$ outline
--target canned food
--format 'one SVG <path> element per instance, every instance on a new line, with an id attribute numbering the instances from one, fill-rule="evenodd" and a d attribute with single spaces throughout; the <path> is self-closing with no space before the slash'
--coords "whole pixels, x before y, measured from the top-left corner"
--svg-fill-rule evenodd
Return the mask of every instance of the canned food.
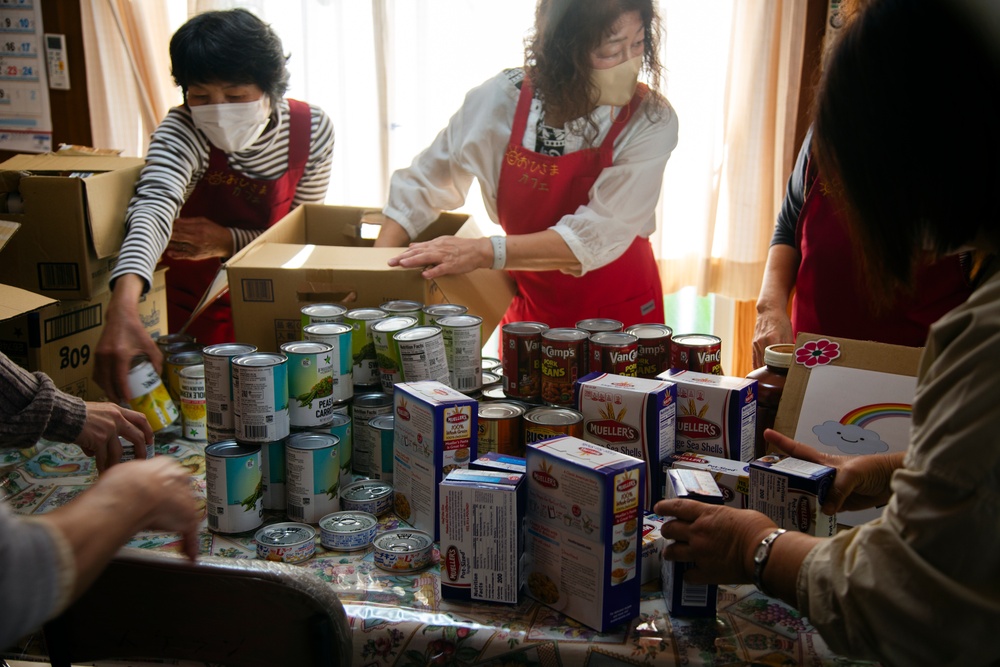
<path id="1" fill-rule="evenodd" d="M 483 372 L 487 372 L 494 373 L 499 375 L 502 374 L 502 361 L 496 357 L 482 357 L 481 364 Z"/>
<path id="2" fill-rule="evenodd" d="M 502 392 L 502 376 L 492 372 L 483 371 L 481 374 L 482 380 L 482 385 L 484 390 L 495 387 L 499 387 Z"/>
<path id="3" fill-rule="evenodd" d="M 478 411 L 478 443 L 477 450 L 480 456 L 488 452 L 494 452 L 523 457 L 525 452 L 525 446 L 523 434 L 523 417 L 526 410 L 521 406 L 514 403 L 498 401 L 480 404 Z"/>
<path id="4" fill-rule="evenodd" d="M 289 435 L 288 385 L 287 376 L 287 358 L 281 354 L 271 353 L 253 353 L 232 358 L 232 374 L 235 400 L 234 404 L 236 440 L 243 442 L 268 442 L 284 438 Z"/>
<path id="5" fill-rule="evenodd" d="M 489 386 L 485 386 L 480 396 L 480 401 L 506 401 L 508 398 L 504 391 L 503 391 L 502 383 L 498 385 L 494 384 Z"/>
<path id="6" fill-rule="evenodd" d="M 463 315 L 468 312 L 468 307 L 458 304 L 444 303 L 425 305 L 422 309 L 423 316 L 420 324 L 430 325 L 435 323 L 438 318 L 449 316 Z"/>
<path id="7" fill-rule="evenodd" d="M 605 332 L 622 332 L 624 327 L 623 323 L 617 320 L 606 318 L 590 318 L 581 320 L 576 323 L 576 328 L 586 331 L 590 334 Z"/>
<path id="8" fill-rule="evenodd" d="M 205 372 L 206 420 L 209 430 L 221 433 L 235 433 L 234 408 L 234 398 L 232 382 L 232 359 L 237 356 L 254 353 L 258 350 L 255 346 L 239 343 L 224 343 L 205 347 L 202 351 Z"/>
<path id="9" fill-rule="evenodd" d="M 263 506 L 265 510 L 273 510 L 284 511 L 286 507 L 286 450 L 284 439 L 262 444 L 261 458 L 262 480 Z"/>
<path id="10" fill-rule="evenodd" d="M 418 324 L 418 318 L 411 316 L 393 316 L 374 322 L 370 327 L 379 369 L 379 378 L 382 390 L 387 393 L 391 394 L 396 383 L 403 381 L 401 362 L 398 344 L 393 337 L 394 333 L 414 327 Z"/>
<path id="11" fill-rule="evenodd" d="M 525 444 L 528 445 L 555 437 L 567 435 L 583 439 L 583 415 L 578 411 L 566 408 L 552 407 L 537 407 L 527 411 L 524 415 L 524 434 Z"/>
<path id="12" fill-rule="evenodd" d="M 363 512 L 378 516 L 385 514 L 393 509 L 393 488 L 391 484 L 378 480 L 362 480 L 351 483 L 341 490 L 341 507 L 342 511 Z"/>
<path id="13" fill-rule="evenodd" d="M 335 403 L 340 403 L 350 400 L 354 394 L 353 389 L 352 326 L 345 323 L 311 324 L 303 328 L 303 338 L 307 340 L 325 343 L 332 346 L 332 398 Z"/>
<path id="14" fill-rule="evenodd" d="M 133 443 L 120 436 L 119 440 L 122 450 L 121 462 L 135 460 L 136 456 L 136 449 Z M 147 459 L 153 458 L 155 454 L 155 448 L 153 444 L 146 444 L 141 448 L 142 452 L 142 458 Z"/>
<path id="15" fill-rule="evenodd" d="M 140 355 L 133 358 L 127 379 L 129 391 L 132 397 L 129 402 L 129 406 L 134 410 L 145 415 L 153 432 L 160 432 L 175 422 L 180 414 L 177 407 L 152 364 L 145 355 Z"/>
<path id="16" fill-rule="evenodd" d="M 353 327 L 352 340 L 353 385 L 360 387 L 371 387 L 380 384 L 377 359 L 372 334 L 370 327 L 375 321 L 383 319 L 387 316 L 384 311 L 374 308 L 361 308 L 348 311 L 345 315 L 345 322 Z"/>
<path id="17" fill-rule="evenodd" d="M 702 334 L 682 334 L 673 336 L 671 340 L 671 368 L 685 369 L 691 371 L 710 374 L 723 375 L 721 360 L 721 338 L 712 335 Z"/>
<path id="18" fill-rule="evenodd" d="M 385 312 L 390 316 L 402 316 L 413 317 L 417 323 L 422 323 L 422 309 L 424 304 L 416 301 L 408 300 L 390 300 L 380 305 L 379 309 Z"/>
<path id="19" fill-rule="evenodd" d="M 377 534 L 378 520 L 376 516 L 367 512 L 355 511 L 339 511 L 323 517 L 319 523 L 321 539 L 321 543 L 326 549 L 341 551 L 353 551 L 368 548 Z"/>
<path id="20" fill-rule="evenodd" d="M 290 519 L 315 524 L 324 516 L 338 510 L 340 472 L 339 441 L 335 435 L 310 432 L 291 434 L 285 442 L 287 479 L 286 510 Z"/>
<path id="21" fill-rule="evenodd" d="M 194 337 L 187 334 L 175 333 L 173 334 L 167 334 L 159 336 L 156 340 L 157 346 L 164 358 L 165 359 L 167 355 L 167 347 L 172 344 L 179 343 L 194 343 L 196 342 Z"/>
<path id="22" fill-rule="evenodd" d="M 543 402 L 550 405 L 568 407 L 574 404 L 574 383 L 581 377 L 588 373 L 588 333 L 582 329 L 568 328 L 553 328 L 542 332 L 541 357 L 541 397 Z"/>
<path id="23" fill-rule="evenodd" d="M 352 462 L 353 441 L 352 432 L 352 420 L 350 414 L 335 413 L 331 422 L 328 427 L 329 432 L 339 438 L 340 470 L 340 480 L 341 488 L 353 481 Z"/>
<path id="24" fill-rule="evenodd" d="M 374 563 L 381 569 L 392 572 L 420 570 L 430 564 L 433 544 L 430 534 L 418 530 L 403 529 L 383 532 L 373 540 L 374 552 Z"/>
<path id="25" fill-rule="evenodd" d="M 651 323 L 643 323 L 630 326 L 625 331 L 634 335 L 638 338 L 637 358 L 637 377 L 652 379 L 671 368 L 670 359 L 672 329 L 665 324 Z"/>
<path id="26" fill-rule="evenodd" d="M 203 364 L 198 364 L 182 368 L 179 373 L 180 404 L 184 438 L 195 441 L 205 441 L 207 437 L 205 387 L 205 373 Z"/>
<path id="27" fill-rule="evenodd" d="M 635 377 L 637 372 L 638 338 L 631 333 L 606 332 L 592 334 L 589 341 L 590 357 L 590 371 L 607 373 L 631 377 Z"/>
<path id="28" fill-rule="evenodd" d="M 309 525 L 291 522 L 284 522 L 266 526 L 258 530 L 254 537 L 257 544 L 257 557 L 265 560 L 293 564 L 303 563 L 315 554 L 315 544 L 316 530 Z"/>
<path id="29" fill-rule="evenodd" d="M 220 533 L 242 533 L 259 527 L 263 522 L 261 449 L 260 445 L 245 445 L 232 441 L 222 441 L 208 446 L 205 450 L 206 478 L 206 497 L 208 526 L 210 530 Z"/>
<path id="30" fill-rule="evenodd" d="M 339 304 L 325 303 L 318 303 L 304 306 L 300 309 L 301 319 L 301 326 L 303 329 L 307 326 L 317 324 L 339 323 L 343 321 L 347 308 Z"/>
<path id="31" fill-rule="evenodd" d="M 437 318 L 437 325 L 441 328 L 449 374 L 449 382 L 451 387 L 463 393 L 475 393 L 482 389 L 482 317 L 465 314 Z"/>
<path id="32" fill-rule="evenodd" d="M 539 401 L 541 394 L 541 333 L 549 328 L 546 324 L 535 322 L 514 322 L 503 325 L 501 332 L 503 383 L 503 389 L 507 396 L 529 401 Z"/>
<path id="33" fill-rule="evenodd" d="M 332 419 L 333 397 L 333 347 L 326 343 L 314 341 L 298 341 L 281 344 L 280 350 L 288 358 L 287 367 L 287 376 L 289 399 L 289 426 L 300 427 L 309 427 L 327 424 Z"/>
<path id="34" fill-rule="evenodd" d="M 369 477 L 392 483 L 393 479 L 394 433 L 394 415 L 380 415 L 370 420 L 368 425 L 376 434 L 375 445 L 372 455 L 372 462 Z"/>
<path id="35" fill-rule="evenodd" d="M 357 476 L 372 477 L 373 455 L 379 435 L 369 425 L 371 420 L 378 416 L 385 415 L 391 415 L 393 410 L 393 396 L 388 394 L 374 392 L 356 396 L 352 403 L 353 441 L 353 471 Z"/>
<path id="36" fill-rule="evenodd" d="M 166 353 L 164 357 L 163 372 L 162 376 L 169 393 L 175 401 L 179 401 L 180 393 L 179 373 L 182 368 L 195 365 L 202 364 L 202 347 L 196 343 L 189 343 L 181 342 L 171 344 L 166 347 Z"/>
<path id="37" fill-rule="evenodd" d="M 426 380 L 437 381 L 447 385 L 450 383 L 449 372 L 441 327 L 428 325 L 406 329 L 392 335 L 399 348 L 403 380 L 407 382 Z"/>

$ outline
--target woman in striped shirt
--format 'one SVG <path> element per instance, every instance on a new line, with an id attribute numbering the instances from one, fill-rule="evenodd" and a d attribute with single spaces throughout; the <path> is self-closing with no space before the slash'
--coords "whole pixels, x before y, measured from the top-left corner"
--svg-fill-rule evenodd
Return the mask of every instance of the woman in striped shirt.
<path id="1" fill-rule="evenodd" d="M 171 39 L 170 50 L 173 77 L 184 93 L 185 104 L 171 109 L 152 137 L 146 161 L 126 216 L 126 235 L 112 279 L 113 292 L 104 331 L 98 345 L 95 379 L 113 401 L 128 398 L 126 376 L 132 358 L 145 353 L 159 369 L 162 357 L 139 320 L 137 306 L 140 296 L 148 290 L 158 261 L 167 265 L 168 321 L 171 332 L 181 329 L 188 321 L 223 260 L 233 254 L 300 203 L 323 203 L 329 180 L 334 138 L 330 119 L 320 108 L 282 97 L 287 88 L 288 74 L 280 40 L 270 27 L 245 9 L 202 13 L 188 21 Z M 186 331 L 205 344 L 234 340 L 228 294 L 211 305 L 188 325 Z"/>

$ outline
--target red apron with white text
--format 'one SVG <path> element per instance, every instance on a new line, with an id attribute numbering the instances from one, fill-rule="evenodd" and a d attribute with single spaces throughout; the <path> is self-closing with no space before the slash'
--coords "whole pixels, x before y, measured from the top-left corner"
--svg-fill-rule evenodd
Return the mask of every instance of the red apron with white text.
<path id="1" fill-rule="evenodd" d="M 561 156 L 549 156 L 523 148 L 523 139 L 533 93 L 529 78 L 524 78 L 514 118 L 510 141 L 502 163 L 497 198 L 499 223 L 509 236 L 544 231 L 589 202 L 589 191 L 603 169 L 613 164 L 613 144 L 649 90 L 641 83 L 628 106 L 622 108 L 601 145 Z M 519 289 L 500 324 L 515 321 L 538 321 L 553 327 L 573 327 L 578 320 L 597 317 L 617 319 L 627 326 L 638 322 L 664 322 L 662 287 L 649 239 L 636 237 L 623 255 L 609 264 L 577 278 L 558 271 L 509 271 Z"/>
<path id="2" fill-rule="evenodd" d="M 289 99 L 289 155 L 288 170 L 280 177 L 273 180 L 252 179 L 230 167 L 225 153 L 211 144 L 208 167 L 181 210 L 179 217 L 203 216 L 222 226 L 264 230 L 288 214 L 309 154 L 311 131 L 311 113 L 307 103 Z M 216 258 L 195 261 L 168 259 L 165 255 L 160 262 L 170 268 L 166 275 L 169 330 L 176 333 L 186 323 L 219 269 L 221 262 Z M 186 332 L 205 345 L 233 341 L 234 337 L 229 294 L 225 293 L 188 326 Z"/>

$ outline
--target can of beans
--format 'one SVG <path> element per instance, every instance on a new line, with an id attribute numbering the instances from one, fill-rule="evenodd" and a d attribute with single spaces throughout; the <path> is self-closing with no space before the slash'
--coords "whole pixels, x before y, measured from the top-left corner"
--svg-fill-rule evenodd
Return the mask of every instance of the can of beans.
<path id="1" fill-rule="evenodd" d="M 542 333 L 550 327 L 544 323 L 523 321 L 508 323 L 501 328 L 501 337 L 503 380 L 503 390 L 506 396 L 527 401 L 539 401 L 541 396 L 541 351 Z"/>
<path id="2" fill-rule="evenodd" d="M 688 370 L 696 372 L 719 375 L 723 375 L 721 360 L 721 338 L 712 335 L 702 334 L 680 334 L 672 337 L 671 344 L 671 368 Z"/>
<path id="3" fill-rule="evenodd" d="M 385 311 L 389 317 L 398 316 L 402 316 L 413 317 L 417 323 L 422 323 L 422 312 L 423 304 L 419 302 L 410 300 L 390 300 L 380 305 L 379 309 Z"/>
<path id="4" fill-rule="evenodd" d="M 287 358 L 282 354 L 257 352 L 233 358 L 232 363 L 236 441 L 262 443 L 282 439 L 289 435 L 288 383 L 287 378 Z"/>
<path id="5" fill-rule="evenodd" d="M 184 438 L 195 441 L 205 441 L 207 437 L 205 386 L 205 372 L 202 364 L 183 367 L 178 374 L 179 382 L 181 412 Z"/>
<path id="6" fill-rule="evenodd" d="M 544 406 L 530 409 L 524 415 L 524 436 L 525 444 L 528 445 L 555 437 L 566 435 L 583 439 L 583 415 L 578 411 L 566 408 Z"/>
<path id="7" fill-rule="evenodd" d="M 487 452 L 494 452 L 522 457 L 526 454 L 523 432 L 523 419 L 525 411 L 523 406 L 511 402 L 499 401 L 491 401 L 480 404 L 478 410 L 478 440 L 477 451 L 480 456 Z"/>
<path id="8" fill-rule="evenodd" d="M 586 331 L 590 334 L 605 332 L 622 332 L 624 328 L 623 322 L 617 320 L 605 318 L 590 318 L 581 320 L 576 323 L 576 328 Z"/>
<path id="9" fill-rule="evenodd" d="M 379 369 L 379 375 L 382 391 L 392 394 L 395 384 L 402 381 L 402 369 L 398 343 L 393 339 L 393 334 L 413 327 L 418 325 L 418 318 L 411 316 L 392 316 L 373 322 L 370 328 Z"/>
<path id="10" fill-rule="evenodd" d="M 391 484 L 393 480 L 394 434 L 394 415 L 380 415 L 370 420 L 368 426 L 376 434 L 369 477 L 387 482 Z"/>
<path id="11" fill-rule="evenodd" d="M 315 544 L 316 530 L 307 524 L 288 522 L 267 525 L 255 533 L 255 541 L 257 545 L 257 557 L 269 561 L 296 564 L 304 562 L 312 557 L 315 552 Z"/>
<path id="12" fill-rule="evenodd" d="M 312 432 L 301 432 L 289 436 L 285 443 L 287 480 L 286 489 L 286 509 L 289 519 L 315 524 L 323 517 L 339 509 L 339 489 L 340 471 L 338 441 L 335 435 Z"/>
<path id="13" fill-rule="evenodd" d="M 304 328 L 309 325 L 316 324 L 338 323 L 342 322 L 348 309 L 339 304 L 322 303 L 305 305 L 300 309 L 301 317 L 301 327 Z"/>
<path id="14" fill-rule="evenodd" d="M 369 425 L 370 421 L 376 417 L 384 415 L 391 415 L 393 410 L 393 395 L 377 392 L 355 395 L 351 408 L 351 416 L 353 427 L 353 447 L 352 462 L 354 474 L 365 477 L 372 477 L 373 455 L 379 435 Z"/>
<path id="15" fill-rule="evenodd" d="M 332 346 L 326 343 L 315 341 L 298 341 L 281 344 L 280 350 L 287 358 L 287 376 L 289 399 L 289 422 L 292 427 L 309 427 L 327 424 L 332 419 L 334 401 L 332 394 L 334 355 Z"/>
<path id="16" fill-rule="evenodd" d="M 591 335 L 589 343 L 590 355 L 590 372 L 601 372 L 631 377 L 637 377 L 638 337 L 630 333 L 618 332 L 604 332 Z"/>
<path id="17" fill-rule="evenodd" d="M 169 394 L 160 377 L 146 355 L 140 355 L 133 358 L 127 379 L 129 391 L 132 397 L 129 402 L 129 406 L 134 410 L 145 415 L 153 432 L 161 431 L 175 422 L 179 415 L 179 410 Z"/>
<path id="18" fill-rule="evenodd" d="M 641 323 L 629 326 L 625 331 L 638 337 L 637 366 L 637 376 L 641 378 L 654 379 L 661 373 L 670 369 L 670 364 L 672 328 L 664 324 L 654 323 Z"/>
<path id="19" fill-rule="evenodd" d="M 345 315 L 345 322 L 353 327 L 352 344 L 353 383 L 357 387 L 375 387 L 380 385 L 377 359 L 371 329 L 373 322 L 386 318 L 386 312 L 376 308 L 359 308 L 348 311 Z"/>
<path id="20" fill-rule="evenodd" d="M 278 440 L 261 445 L 261 459 L 263 506 L 265 510 L 286 510 L 286 461 L 285 440 Z"/>
<path id="21" fill-rule="evenodd" d="M 442 317 L 461 315 L 468 313 L 468 307 L 459 304 L 447 303 L 425 305 L 422 309 L 423 318 L 422 316 L 421 324 L 431 325 L 436 323 L 436 320 Z"/>
<path id="22" fill-rule="evenodd" d="M 182 342 L 168 345 L 164 356 L 163 379 L 172 398 L 177 402 L 180 398 L 180 392 L 179 371 L 185 367 L 201 364 L 203 359 L 201 354 L 202 346 L 196 343 L 186 343 Z"/>
<path id="23" fill-rule="evenodd" d="M 222 533 L 239 533 L 259 528 L 263 521 L 261 450 L 260 445 L 244 445 L 231 440 L 211 444 L 205 448 L 206 480 L 206 498 L 208 526 L 211 531 Z"/>
<path id="24" fill-rule="evenodd" d="M 451 387 L 463 393 L 472 394 L 482 390 L 482 317 L 465 314 L 437 318 L 437 324 L 442 330 Z"/>
<path id="25" fill-rule="evenodd" d="M 387 513 L 393 509 L 393 489 L 392 485 L 380 480 L 361 480 L 345 486 L 341 494 L 341 507 L 343 511 L 356 511 L 368 513 L 376 516 L 380 516 Z"/>
<path id="26" fill-rule="evenodd" d="M 544 403 L 555 406 L 570 407 L 575 404 L 574 383 L 589 372 L 588 341 L 589 333 L 581 329 L 569 328 L 552 328 L 542 332 L 541 357 L 541 398 Z"/>
<path id="27" fill-rule="evenodd" d="M 232 359 L 237 356 L 254 353 L 258 350 L 255 346 L 239 343 L 224 343 L 205 347 L 202 352 L 205 371 L 206 419 L 209 430 L 221 433 L 234 433 L 235 428 L 234 413 L 234 398 L 232 382 Z"/>
<path id="28" fill-rule="evenodd" d="M 399 349 L 403 380 L 407 382 L 426 381 L 424 380 L 437 381 L 449 386 L 450 380 L 442 330 L 439 326 L 428 325 L 405 329 L 392 335 Z"/>
<path id="29" fill-rule="evenodd" d="M 352 341 L 353 329 L 351 325 L 344 323 L 311 324 L 302 329 L 304 340 L 326 343 L 332 346 L 332 390 L 331 397 L 335 404 L 349 401 L 353 396 L 353 376 Z"/>

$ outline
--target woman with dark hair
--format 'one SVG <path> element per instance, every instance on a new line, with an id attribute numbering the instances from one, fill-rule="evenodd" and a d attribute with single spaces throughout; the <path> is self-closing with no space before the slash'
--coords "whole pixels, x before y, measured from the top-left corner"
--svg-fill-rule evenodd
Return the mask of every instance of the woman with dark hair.
<path id="1" fill-rule="evenodd" d="M 126 235 L 112 279 L 113 294 L 97 353 L 95 379 L 113 401 L 126 398 L 126 377 L 132 357 L 146 353 L 158 368 L 162 356 L 140 322 L 136 310 L 139 297 L 149 288 L 158 260 L 167 265 L 168 323 L 172 332 L 185 326 L 224 258 L 233 254 L 300 203 L 322 203 L 329 183 L 334 138 L 331 120 L 320 108 L 284 97 L 289 77 L 281 41 L 271 27 L 245 9 L 201 13 L 184 24 L 170 40 L 172 75 L 184 94 L 184 104 L 171 110 L 152 136 L 144 167 L 126 215 Z M 215 302 L 188 326 L 186 331 L 204 344 L 233 341 L 233 333 L 228 294 Z"/>
<path id="2" fill-rule="evenodd" d="M 905 454 L 833 457 L 768 430 L 765 437 L 789 455 L 838 468 L 833 490 L 822 510 L 828 514 L 886 504 L 883 517 L 825 539 L 780 530 L 763 514 L 678 500 L 660 501 L 655 511 L 676 518 L 664 525 L 667 558 L 694 563 L 690 583 L 750 582 L 798 607 L 835 652 L 896 665 L 985 665 L 1000 662 L 1000 470 L 1000 414 L 995 405 L 1000 386 L 1000 273 L 989 259 L 976 273 L 970 298 L 931 326 L 919 371 L 909 448 Z M 865 271 L 878 299 L 910 283 L 923 260 L 967 250 L 989 258 L 1000 248 L 1000 208 L 993 193 L 1000 178 L 1000 133 L 996 121 L 1000 100 L 1000 50 L 997 46 L 1000 7 L 989 0 L 874 0 L 845 31 L 831 58 L 817 100 L 813 150 L 822 172 L 842 195 L 844 214 L 865 253 Z"/>
<path id="3" fill-rule="evenodd" d="M 533 35 L 525 49 L 525 67 L 507 70 L 468 93 L 462 106 L 432 144 L 414 159 L 410 167 L 394 173 L 377 246 L 410 246 L 389 263 L 410 268 L 430 266 L 422 273 L 426 279 L 483 268 L 508 269 L 519 288 L 504 321 L 535 320 L 554 326 L 571 326 L 584 317 L 608 317 L 630 323 L 663 320 L 662 288 L 648 237 L 655 231 L 654 209 L 660 192 L 665 164 L 677 141 L 677 116 L 657 89 L 661 68 L 658 57 L 659 22 L 652 0 L 539 0 Z M 443 211 L 461 207 L 474 177 L 479 181 L 487 211 L 507 235 L 476 239 L 441 237 L 425 243 L 409 243 Z M 642 71 L 649 83 L 637 83 Z"/>

